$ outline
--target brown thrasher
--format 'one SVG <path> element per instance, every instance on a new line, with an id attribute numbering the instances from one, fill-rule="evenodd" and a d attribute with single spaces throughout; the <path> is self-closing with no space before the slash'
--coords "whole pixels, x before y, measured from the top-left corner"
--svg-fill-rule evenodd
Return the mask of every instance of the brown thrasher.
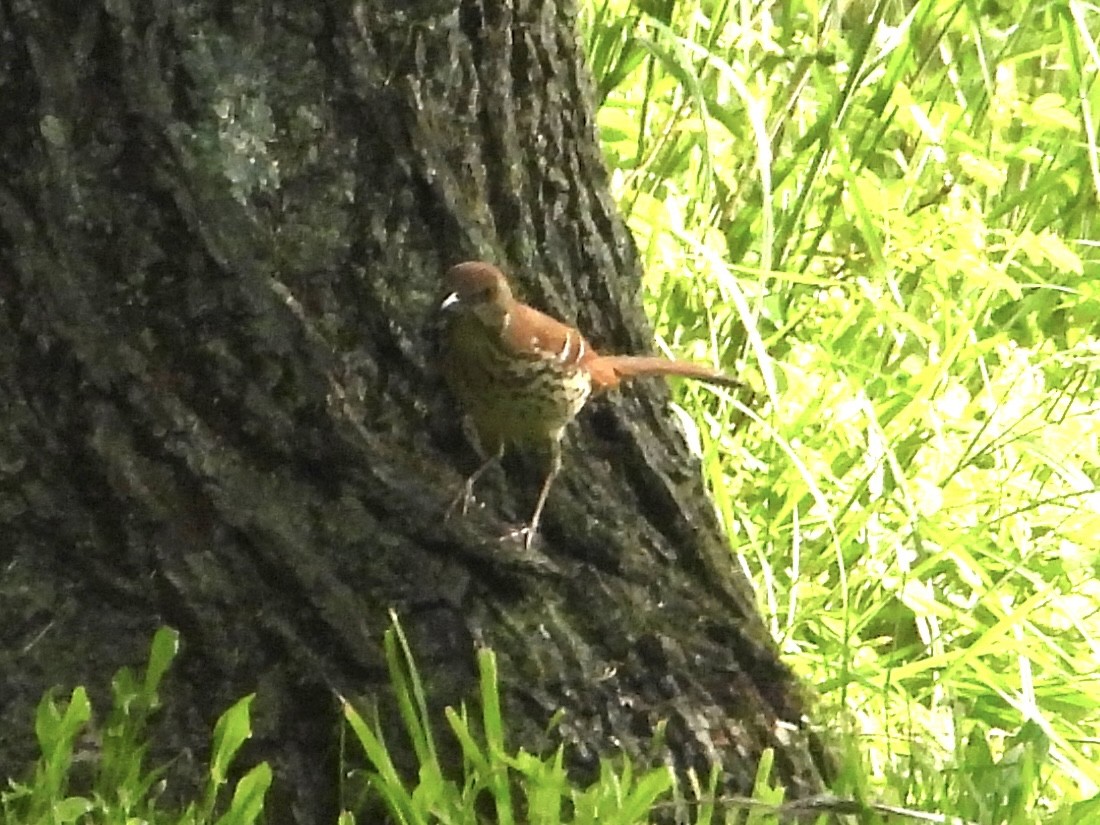
<path id="1" fill-rule="evenodd" d="M 528 526 L 523 530 L 528 549 L 534 539 L 549 490 L 562 465 L 561 442 L 565 428 L 580 411 L 591 394 L 615 388 L 624 380 L 642 376 L 682 376 L 725 386 L 739 386 L 739 382 L 705 365 L 656 357 L 598 354 L 577 330 L 515 299 L 503 273 L 490 263 L 471 261 L 453 266 L 445 275 L 445 296 L 440 308 L 447 320 L 441 348 L 443 376 L 471 418 L 488 459 L 470 476 L 452 508 L 461 500 L 464 514 L 472 497 L 474 484 L 487 468 L 502 457 L 506 444 L 546 444 L 550 450 L 550 466 Z"/>

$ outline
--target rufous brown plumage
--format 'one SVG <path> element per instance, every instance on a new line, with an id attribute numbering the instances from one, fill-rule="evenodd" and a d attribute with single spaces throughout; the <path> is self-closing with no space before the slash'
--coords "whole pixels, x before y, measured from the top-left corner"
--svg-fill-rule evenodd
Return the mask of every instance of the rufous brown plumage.
<path id="1" fill-rule="evenodd" d="M 725 386 L 739 386 L 739 382 L 721 372 L 703 365 L 658 357 L 599 354 L 576 329 L 516 300 L 503 273 L 490 263 L 471 261 L 452 266 L 445 275 L 445 295 L 440 308 L 447 320 L 441 347 L 443 376 L 471 418 L 488 459 L 467 481 L 460 500 L 465 513 L 477 478 L 502 455 L 507 444 L 545 444 L 550 450 L 550 466 L 530 521 L 524 531 L 527 546 L 534 540 L 551 485 L 561 468 L 561 440 L 566 427 L 581 410 L 591 395 L 617 387 L 622 381 L 643 376 L 680 376 Z"/>

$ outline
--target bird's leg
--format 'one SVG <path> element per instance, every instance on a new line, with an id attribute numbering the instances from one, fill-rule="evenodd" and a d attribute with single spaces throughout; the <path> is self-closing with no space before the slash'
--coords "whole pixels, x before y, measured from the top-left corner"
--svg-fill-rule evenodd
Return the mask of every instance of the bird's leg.
<path id="1" fill-rule="evenodd" d="M 504 447 L 502 443 L 493 454 L 487 459 L 467 478 L 462 489 L 448 507 L 445 513 L 445 520 L 449 519 L 461 502 L 461 514 L 466 516 L 470 503 L 473 499 L 473 488 L 477 481 L 487 469 L 502 459 L 504 452 Z"/>
<path id="2" fill-rule="evenodd" d="M 548 472 L 539 494 L 533 514 L 527 526 L 520 531 L 524 534 L 525 549 L 530 550 L 538 530 L 543 509 L 546 503 L 551 486 L 562 467 L 562 453 L 560 435 L 550 441 L 550 464 Z"/>

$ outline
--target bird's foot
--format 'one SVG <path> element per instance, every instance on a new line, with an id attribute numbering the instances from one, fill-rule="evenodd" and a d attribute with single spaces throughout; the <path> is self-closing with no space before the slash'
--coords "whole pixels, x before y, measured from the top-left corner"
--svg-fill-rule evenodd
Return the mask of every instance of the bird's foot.
<path id="1" fill-rule="evenodd" d="M 448 506 L 444 514 L 444 521 L 449 521 L 454 515 L 456 510 L 460 510 L 462 516 L 467 515 L 471 504 L 475 501 L 472 489 L 472 485 L 467 481 Z"/>
<path id="2" fill-rule="evenodd" d="M 499 462 L 503 453 L 503 447 L 501 447 L 472 474 L 466 480 L 460 492 L 450 504 L 445 512 L 444 518 L 445 522 L 450 519 L 456 509 L 460 506 L 462 515 L 466 515 L 471 504 L 474 500 L 473 490 L 476 482 L 492 465 Z"/>
<path id="3" fill-rule="evenodd" d="M 531 550 L 537 538 L 537 529 L 529 525 L 513 529 L 509 531 L 499 538 L 501 542 L 522 542 L 525 551 Z"/>

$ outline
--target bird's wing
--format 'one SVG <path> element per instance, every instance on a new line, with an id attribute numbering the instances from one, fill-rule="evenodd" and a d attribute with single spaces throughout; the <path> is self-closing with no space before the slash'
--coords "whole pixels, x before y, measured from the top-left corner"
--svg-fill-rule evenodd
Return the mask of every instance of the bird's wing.
<path id="1" fill-rule="evenodd" d="M 517 303 L 510 315 L 509 322 L 502 333 L 501 339 L 504 349 L 517 356 L 534 359 L 554 361 L 564 369 L 574 368 L 591 358 L 595 354 L 591 346 L 579 331 L 527 305 Z"/>

